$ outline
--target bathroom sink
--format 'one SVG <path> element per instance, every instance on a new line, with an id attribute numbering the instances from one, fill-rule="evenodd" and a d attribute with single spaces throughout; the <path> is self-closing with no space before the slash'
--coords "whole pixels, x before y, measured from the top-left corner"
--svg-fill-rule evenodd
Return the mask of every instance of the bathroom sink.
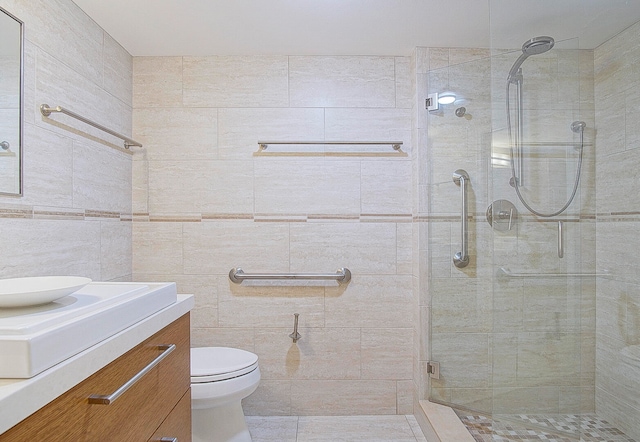
<path id="1" fill-rule="evenodd" d="M 46 304 L 24 307 L 0 308 L 0 378 L 29 378 L 121 331 L 143 319 L 176 302 L 177 294 L 175 283 L 125 283 L 91 282 L 73 293 Z"/>
<path id="2" fill-rule="evenodd" d="M 48 303 L 73 293 L 93 281 L 88 278 L 73 276 L 42 276 L 40 277 L 33 277 L 2 279 L 0 281 L 0 308 L 9 308 L 38 305 Z"/>

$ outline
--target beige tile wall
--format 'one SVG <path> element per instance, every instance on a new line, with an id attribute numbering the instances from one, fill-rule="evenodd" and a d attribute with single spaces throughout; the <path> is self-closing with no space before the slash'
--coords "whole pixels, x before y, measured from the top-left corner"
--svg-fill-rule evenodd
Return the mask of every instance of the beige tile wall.
<path id="1" fill-rule="evenodd" d="M 257 391 L 244 402 L 246 414 L 268 415 L 413 413 L 413 349 L 412 244 L 412 167 L 410 58 L 401 57 L 148 57 L 134 58 L 133 102 L 134 135 L 145 144 L 145 154 L 134 158 L 134 198 L 133 263 L 135 280 L 176 280 L 180 291 L 197 296 L 192 322 L 193 346 L 224 345 L 253 350 L 260 358 L 262 381 Z M 354 273 L 349 285 L 280 282 L 232 284 L 227 277 L 230 269 L 239 265 L 247 272 L 331 272 L 346 266 Z M 259 140 L 403 141 L 402 154 L 385 147 L 291 146 L 287 155 L 256 155 Z M 293 329 L 293 314 L 299 312 L 301 340 L 294 345 L 288 335 Z"/>
<path id="2" fill-rule="evenodd" d="M 131 176 L 132 155 L 121 151 L 121 141 L 64 115 L 54 115 L 45 119 L 39 112 L 39 104 L 60 105 L 124 134 L 131 134 L 132 57 L 70 0 L 31 1 L 1 0 L 0 6 L 25 22 L 24 94 L 23 114 L 24 122 L 24 197 L 0 197 L 0 229 L 3 233 L 2 250 L 0 257 L 0 278 L 42 275 L 81 275 L 97 280 L 125 280 L 131 278 L 132 270 Z"/>
<path id="3" fill-rule="evenodd" d="M 640 24 L 636 24 L 596 49 L 594 62 L 597 134 L 596 154 L 597 200 L 597 270 L 610 272 L 610 276 L 597 279 L 596 376 L 595 404 L 598 414 L 624 431 L 630 437 L 640 440 L 640 400 L 638 394 L 640 390 L 640 367 L 637 360 L 640 355 L 640 306 L 638 266 L 633 255 L 638 246 L 640 221 L 640 203 L 637 190 L 638 182 L 637 166 L 640 159 L 637 112 L 640 105 L 640 79 L 638 66 L 640 62 L 640 47 L 636 44 L 640 33 Z"/>

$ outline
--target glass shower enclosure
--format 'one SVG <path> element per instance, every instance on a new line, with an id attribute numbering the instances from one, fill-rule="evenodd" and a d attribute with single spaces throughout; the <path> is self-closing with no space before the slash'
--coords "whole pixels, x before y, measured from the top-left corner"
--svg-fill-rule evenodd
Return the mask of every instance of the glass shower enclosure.
<path id="1" fill-rule="evenodd" d="M 462 418 L 484 423 L 496 433 L 522 427 L 574 440 L 580 437 L 582 417 L 595 412 L 596 334 L 596 282 L 595 115 L 593 99 L 593 51 L 580 50 L 577 39 L 557 39 L 543 34 L 507 48 L 493 45 L 491 49 L 429 49 L 428 93 L 454 97 L 452 102 L 443 101 L 428 115 L 428 256 L 431 360 L 439 363 L 440 379 L 430 378 L 429 400 L 454 407 Z M 457 267 L 453 258 L 467 240 L 470 260 L 466 267 Z M 469 174 L 466 190 L 454 181 L 453 172 L 462 169 Z M 467 217 L 462 219 L 462 205 L 466 203 Z"/>

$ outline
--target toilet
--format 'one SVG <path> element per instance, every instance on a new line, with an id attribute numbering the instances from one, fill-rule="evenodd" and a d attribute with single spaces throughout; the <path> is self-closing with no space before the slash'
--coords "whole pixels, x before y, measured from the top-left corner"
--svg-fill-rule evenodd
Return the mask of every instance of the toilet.
<path id="1" fill-rule="evenodd" d="M 192 436 L 193 442 L 251 442 L 251 437 L 245 421 L 241 400 L 247 397 L 255 391 L 260 381 L 260 371 L 258 365 L 258 356 L 245 350 L 223 347 L 191 348 L 191 382 Z"/>

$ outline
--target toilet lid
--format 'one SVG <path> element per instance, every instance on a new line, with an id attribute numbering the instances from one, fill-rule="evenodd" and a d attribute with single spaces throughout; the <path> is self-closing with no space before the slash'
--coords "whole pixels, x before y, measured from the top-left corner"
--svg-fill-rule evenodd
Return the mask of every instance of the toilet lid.
<path id="1" fill-rule="evenodd" d="M 253 353 L 241 349 L 222 347 L 191 348 L 191 374 L 192 382 L 208 382 L 233 378 L 253 371 L 257 366 L 258 356 Z"/>

